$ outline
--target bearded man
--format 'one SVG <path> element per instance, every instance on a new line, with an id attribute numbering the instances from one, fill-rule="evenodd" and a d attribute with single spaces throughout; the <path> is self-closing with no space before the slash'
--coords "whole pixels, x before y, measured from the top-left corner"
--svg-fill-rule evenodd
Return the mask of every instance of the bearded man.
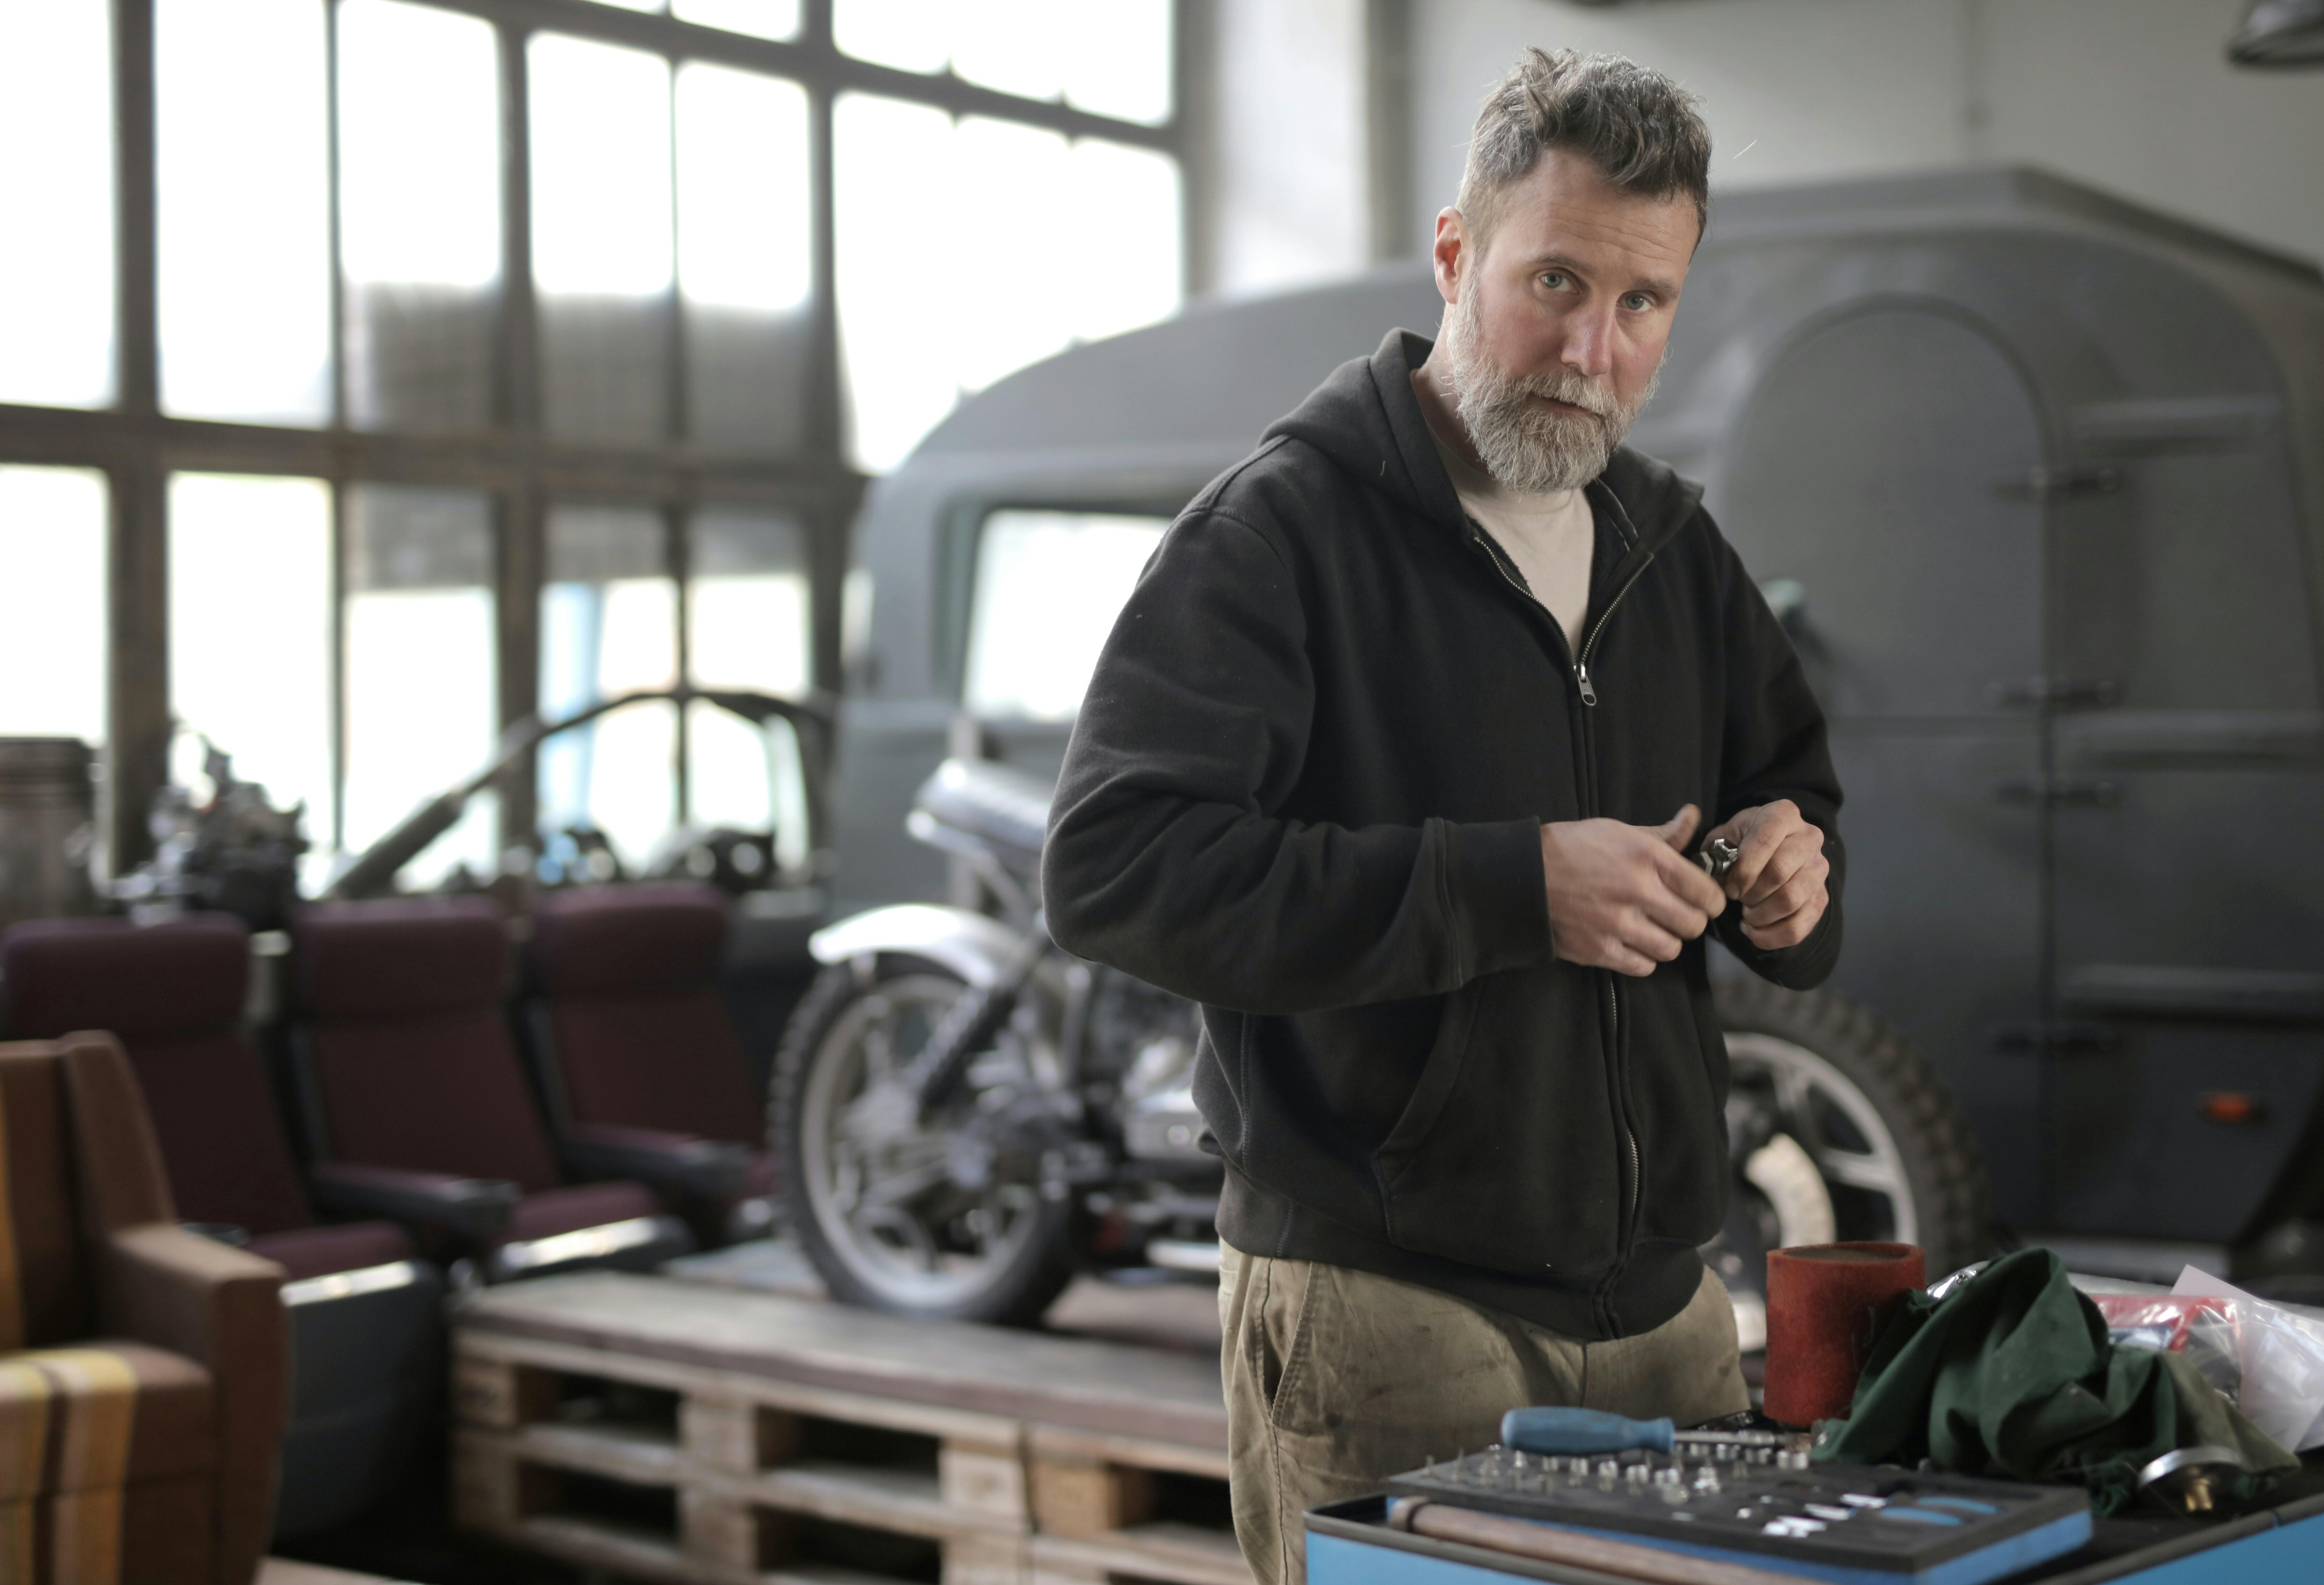
<path id="1" fill-rule="evenodd" d="M 1235 1522 L 1248 1561 L 1266 1585 L 1304 1579 L 1302 1511 L 1493 1437 L 1514 1405 L 1569 1404 L 1692 1424 L 1748 1408 L 1729 1299 L 1696 1253 L 1725 1219 L 1727 1060 L 1706 978 L 1707 928 L 1754 972 L 1792 988 L 1821 982 L 1840 950 L 1838 803 L 1822 720 L 1784 635 L 1686 481 L 1619 444 L 1650 395 L 1707 211 L 1708 133 L 1681 89 L 1624 60 L 1532 51 L 1487 97 L 1456 203 L 1436 220 L 1434 276 L 1447 305 L 1436 343 L 1392 331 L 1371 357 L 1343 365 L 1181 514 L 1142 576 L 1097 665 L 1065 759 L 1044 862 L 1048 925 L 1060 944 L 1203 1003 L 1195 1094 L 1225 1167 L 1221 1301 Z M 1740 854 L 1719 884 L 1692 860 L 1702 811 Z"/>

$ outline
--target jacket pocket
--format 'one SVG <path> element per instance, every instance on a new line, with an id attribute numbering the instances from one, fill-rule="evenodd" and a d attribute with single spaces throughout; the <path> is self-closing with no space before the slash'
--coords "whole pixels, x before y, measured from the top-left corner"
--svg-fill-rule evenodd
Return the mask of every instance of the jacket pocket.
<path id="1" fill-rule="evenodd" d="M 1410 1102 L 1374 1157 L 1387 1236 L 1399 1249 L 1523 1276 L 1585 1276 L 1610 1266 L 1618 1252 L 1619 1166 L 1611 1099 L 1594 1006 L 1554 981 L 1582 970 L 1483 976 L 1452 998 Z"/>
<path id="2" fill-rule="evenodd" d="M 1388 1213 L 1389 1237 L 1395 1241 L 1395 1192 L 1397 1182 L 1416 1160 L 1456 1087 L 1480 1005 L 1489 994 L 1490 978 L 1471 981 L 1445 999 L 1436 1036 L 1425 1060 L 1413 1093 L 1375 1154 L 1375 1166 Z"/>

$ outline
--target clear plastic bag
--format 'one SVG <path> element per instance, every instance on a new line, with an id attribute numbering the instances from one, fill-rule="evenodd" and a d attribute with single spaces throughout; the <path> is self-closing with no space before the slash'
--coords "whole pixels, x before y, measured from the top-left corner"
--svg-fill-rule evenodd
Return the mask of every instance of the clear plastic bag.
<path id="1" fill-rule="evenodd" d="M 2324 1320 L 2262 1300 L 2190 1266 L 2183 1269 L 2172 1296 L 2220 1301 L 2235 1332 L 2241 1374 L 2236 1404 L 2247 1418 L 2285 1448 L 2302 1452 L 2324 1444 Z"/>
<path id="2" fill-rule="evenodd" d="M 2231 1398 L 2238 1398 L 2243 1379 L 2240 1344 L 2231 1301 L 2218 1297 L 2131 1294 L 2095 1294 L 2088 1295 L 2107 1322 L 2111 1341 L 2117 1345 L 2184 1353 L 2208 1382 Z"/>

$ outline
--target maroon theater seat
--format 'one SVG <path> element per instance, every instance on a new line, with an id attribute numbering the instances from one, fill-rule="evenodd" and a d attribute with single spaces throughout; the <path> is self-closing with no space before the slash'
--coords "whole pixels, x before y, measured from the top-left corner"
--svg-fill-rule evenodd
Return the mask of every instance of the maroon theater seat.
<path id="1" fill-rule="evenodd" d="M 106 1030 L 119 1037 L 143 1093 L 178 1216 L 284 1267 L 295 1369 L 273 1533 L 280 1538 L 339 1522 L 368 1508 L 395 1486 L 440 1396 L 442 1274 L 419 1260 L 403 1229 L 386 1220 L 318 1225 L 288 1144 L 258 1053 L 243 1028 L 252 951 L 244 925 L 228 914 L 198 914 L 142 928 L 118 919 L 43 920 L 13 926 L 0 941 L 11 1028 L 16 1037 L 55 1040 L 78 1031 Z"/>
<path id="2" fill-rule="evenodd" d="M 618 1173 L 650 1181 L 688 1206 L 697 1221 L 742 1233 L 765 1227 L 773 1174 L 761 1144 L 763 1110 L 750 1082 L 741 1045 L 715 984 L 729 926 L 725 898 L 707 885 L 673 884 L 604 887 L 549 894 L 538 906 L 528 957 L 531 991 L 526 1026 L 544 1097 L 567 1161 L 585 1175 Z"/>
<path id="3" fill-rule="evenodd" d="M 465 1239 L 493 1279 L 593 1264 L 645 1267 L 695 1247 L 684 1225 L 665 1214 L 652 1192 L 632 1181 L 566 1186 L 505 1022 L 502 999 L 512 964 L 507 929 L 495 907 L 482 898 L 416 898 L 312 905 L 294 921 L 293 977 L 301 1016 L 292 1058 L 318 1155 L 338 1176 L 366 1182 L 384 1206 L 401 1200 L 411 1220 L 433 1222 Z M 439 1194 L 477 1208 L 473 1218 L 431 1213 L 424 1202 Z M 495 1215 L 478 1189 L 499 1189 Z"/>
<path id="4" fill-rule="evenodd" d="M 19 1038 L 55 1039 L 78 1030 L 110 1030 L 126 1047 L 153 1120 L 177 1210 L 189 1221 L 242 1229 L 253 1251 L 281 1263 L 294 1280 L 408 1258 L 412 1253 L 407 1236 L 388 1221 L 317 1226 L 254 1048 L 242 1028 L 251 952 L 246 928 L 229 914 L 198 914 L 143 928 L 117 919 L 45 920 L 13 926 L 0 947 L 13 1032 Z"/>

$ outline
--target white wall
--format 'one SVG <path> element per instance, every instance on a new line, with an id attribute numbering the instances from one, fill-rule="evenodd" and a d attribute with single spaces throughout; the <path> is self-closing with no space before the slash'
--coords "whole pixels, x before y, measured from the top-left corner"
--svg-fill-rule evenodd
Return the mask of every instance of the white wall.
<path id="1" fill-rule="evenodd" d="M 2039 163 L 2125 196 L 2315 260 L 2324 260 L 2324 70 L 2257 71 L 2227 65 L 2221 45 L 2242 17 L 2244 0 L 1985 0 L 1986 66 L 1992 152 L 1999 158 Z"/>
<path id="2" fill-rule="evenodd" d="M 2244 0 L 1671 0 L 1603 9 L 1550 0 L 1413 0 L 1411 86 L 1414 146 L 1411 246 L 1423 247 L 1435 212 L 1454 192 L 1478 99 L 1526 43 L 1618 52 L 1672 73 L 1700 97 L 1714 134 L 1713 189 L 1995 161 L 2036 164 L 2132 198 L 2310 258 L 2324 257 L 2324 71 L 2264 73 L 2228 68 L 2222 45 L 2242 17 Z"/>

